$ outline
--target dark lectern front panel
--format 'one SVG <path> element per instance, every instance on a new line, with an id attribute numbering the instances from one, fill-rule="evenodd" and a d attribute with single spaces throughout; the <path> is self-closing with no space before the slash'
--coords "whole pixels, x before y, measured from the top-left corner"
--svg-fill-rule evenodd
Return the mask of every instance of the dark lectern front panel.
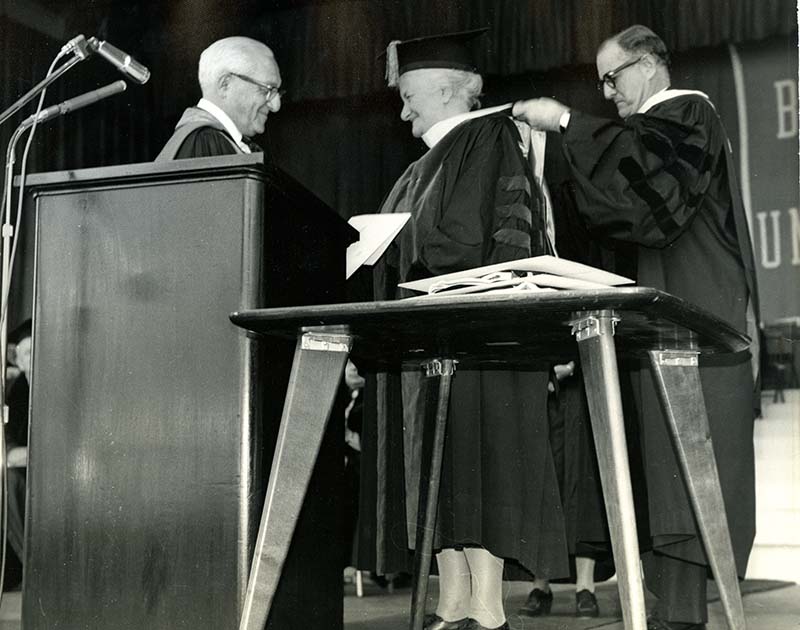
<path id="1" fill-rule="evenodd" d="M 239 182 L 222 180 L 207 188 L 211 197 L 192 205 L 191 183 L 85 191 L 39 199 L 38 271 L 49 276 L 37 285 L 36 373 L 32 398 L 31 471 L 27 589 L 33 593 L 33 581 L 51 595 L 46 601 L 26 601 L 26 627 L 49 627 L 47 620 L 67 616 L 87 628 L 162 628 L 235 627 L 240 593 L 246 583 L 252 484 L 246 450 L 252 419 L 241 416 L 246 406 L 239 400 L 240 380 L 246 376 L 247 342 L 226 324 L 218 303 L 242 303 L 242 187 Z M 143 606 L 132 610 L 125 587 L 137 582 Z M 196 597 L 199 583 L 216 605 L 211 611 Z M 196 343 L 197 330 L 212 328 L 219 332 Z M 237 548 L 240 557 L 213 560 L 218 553 Z M 196 562 L 200 549 L 213 561 Z M 120 207 L 137 208 L 137 212 L 114 211 Z M 234 265 L 218 263 L 232 257 Z"/>
<path id="2" fill-rule="evenodd" d="M 268 212 L 286 212 L 286 207 L 264 208 L 264 173 L 256 168 L 212 169 L 153 176 L 154 165 L 145 165 L 128 176 L 45 183 L 34 198 L 37 215 L 33 374 L 23 622 L 25 630 L 61 628 L 226 630 L 238 628 L 278 419 L 274 417 L 277 393 L 263 383 L 280 384 L 285 375 L 263 373 L 270 369 L 269 352 L 228 321 L 229 311 L 263 303 L 269 287 L 270 257 L 263 253 Z M 296 576 L 307 578 L 309 553 L 320 554 L 319 545 L 307 539 L 289 561 Z M 282 583 L 275 614 L 290 618 L 296 611 L 298 585 Z M 318 612 L 329 621 L 341 615 L 341 599 L 334 594 L 328 608 Z M 316 220 L 305 208 L 294 214 L 298 224 Z M 339 565 L 321 572 L 336 576 L 335 587 L 342 588 Z M 316 489 L 315 496 L 335 501 L 337 493 Z M 324 521 L 312 517 L 304 535 L 316 536 L 313 525 Z M 271 620 L 269 628 L 293 628 Z M 332 532 L 322 531 L 322 539 L 331 542 Z"/>

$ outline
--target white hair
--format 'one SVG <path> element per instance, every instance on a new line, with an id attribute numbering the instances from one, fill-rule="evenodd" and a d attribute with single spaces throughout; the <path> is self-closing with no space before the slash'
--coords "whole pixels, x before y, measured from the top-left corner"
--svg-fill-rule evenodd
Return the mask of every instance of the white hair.
<path id="1" fill-rule="evenodd" d="M 228 73 L 235 72 L 243 74 L 250 74 L 257 59 L 262 59 L 266 56 L 274 62 L 274 56 L 272 52 L 265 44 L 247 37 L 235 36 L 218 40 L 210 45 L 201 53 L 198 66 L 198 80 L 204 96 L 214 92 L 219 78 Z"/>
<path id="2" fill-rule="evenodd" d="M 455 99 L 463 102 L 468 111 L 481 104 L 479 99 L 482 94 L 483 82 L 481 75 L 473 72 L 458 69 L 442 68 L 424 68 L 427 80 L 438 87 L 449 87 L 453 92 Z"/>

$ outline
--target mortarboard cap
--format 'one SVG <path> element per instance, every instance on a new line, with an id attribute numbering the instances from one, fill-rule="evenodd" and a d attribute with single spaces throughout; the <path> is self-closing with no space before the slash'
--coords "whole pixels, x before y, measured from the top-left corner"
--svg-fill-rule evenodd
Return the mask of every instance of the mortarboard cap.
<path id="1" fill-rule="evenodd" d="M 449 68 L 477 72 L 470 44 L 473 39 L 486 32 L 488 27 L 478 29 L 439 35 L 421 37 L 403 41 L 397 40 L 391 42 L 386 51 L 387 62 L 386 69 L 386 79 L 390 87 L 396 86 L 400 75 L 411 70 L 427 68 Z"/>

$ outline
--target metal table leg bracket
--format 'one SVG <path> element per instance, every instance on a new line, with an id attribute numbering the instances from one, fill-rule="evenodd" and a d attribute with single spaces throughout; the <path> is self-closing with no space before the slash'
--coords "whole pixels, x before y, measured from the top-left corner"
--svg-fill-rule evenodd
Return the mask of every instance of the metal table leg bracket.
<path id="1" fill-rule="evenodd" d="M 571 326 L 571 331 L 578 342 L 594 337 L 606 334 L 614 335 L 617 323 L 621 320 L 611 311 L 588 311 L 580 314 L 575 314 L 573 319 L 569 322 Z"/>

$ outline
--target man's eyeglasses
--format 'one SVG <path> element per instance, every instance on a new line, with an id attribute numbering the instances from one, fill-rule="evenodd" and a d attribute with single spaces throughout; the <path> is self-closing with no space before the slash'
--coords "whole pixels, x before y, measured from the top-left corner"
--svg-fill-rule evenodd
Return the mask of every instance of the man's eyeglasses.
<path id="1" fill-rule="evenodd" d="M 597 81 L 597 90 L 603 93 L 605 84 L 612 90 L 616 90 L 616 78 L 619 73 L 625 69 L 634 65 L 643 59 L 647 55 L 643 55 L 636 59 L 630 60 L 603 75 L 601 79 Z"/>
<path id="2" fill-rule="evenodd" d="M 277 96 L 283 97 L 287 90 L 271 85 L 261 83 L 245 75 L 231 72 L 229 74 L 253 85 L 260 89 L 258 90 L 268 103 Z"/>

